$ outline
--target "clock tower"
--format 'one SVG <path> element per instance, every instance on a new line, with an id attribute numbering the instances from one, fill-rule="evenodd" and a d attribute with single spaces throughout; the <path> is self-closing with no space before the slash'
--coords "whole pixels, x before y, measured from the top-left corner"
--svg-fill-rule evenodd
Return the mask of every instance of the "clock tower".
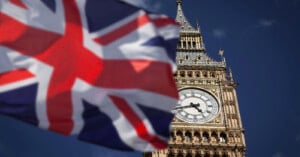
<path id="1" fill-rule="evenodd" d="M 236 91 L 237 84 L 234 82 L 231 70 L 227 67 L 225 59 L 223 56 L 223 49 L 218 50 L 221 57 L 220 61 L 215 60 L 208 56 L 205 47 L 199 25 L 196 29 L 191 25 L 183 13 L 181 0 L 177 0 L 177 12 L 176 21 L 181 25 L 180 38 L 177 45 L 176 60 L 178 68 L 174 78 L 176 81 L 180 97 L 178 103 L 174 105 L 173 111 L 175 116 L 171 125 L 171 135 L 168 148 L 164 150 L 144 154 L 144 157 L 245 157 L 246 146 L 245 142 L 244 131 L 242 124 L 241 119 Z"/>

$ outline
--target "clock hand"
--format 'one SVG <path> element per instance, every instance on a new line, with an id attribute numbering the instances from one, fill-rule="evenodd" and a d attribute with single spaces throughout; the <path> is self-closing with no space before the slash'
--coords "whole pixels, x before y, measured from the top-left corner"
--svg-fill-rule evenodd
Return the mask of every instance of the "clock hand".
<path id="1" fill-rule="evenodd" d="M 187 105 L 185 106 L 180 106 L 173 108 L 176 109 L 189 108 L 193 107 L 194 106 Z"/>
<path id="2" fill-rule="evenodd" d="M 180 106 L 175 107 L 174 109 L 178 109 L 187 108 L 195 107 L 196 105 L 196 107 L 201 105 L 199 104 L 193 104 L 191 103 L 190 105 Z"/>
<path id="3" fill-rule="evenodd" d="M 191 101 L 190 106 L 194 107 L 197 111 L 202 113 L 202 110 L 197 107 L 200 106 L 200 103 L 196 104 L 193 104 Z"/>

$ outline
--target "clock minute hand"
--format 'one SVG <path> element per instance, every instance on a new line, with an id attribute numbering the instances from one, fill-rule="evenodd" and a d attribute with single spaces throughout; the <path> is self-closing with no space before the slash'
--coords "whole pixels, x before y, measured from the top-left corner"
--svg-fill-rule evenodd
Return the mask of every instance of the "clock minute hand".
<path id="1" fill-rule="evenodd" d="M 173 109 L 176 109 L 189 108 L 194 107 L 195 106 L 188 105 L 184 105 L 186 106 L 178 106 Z"/>

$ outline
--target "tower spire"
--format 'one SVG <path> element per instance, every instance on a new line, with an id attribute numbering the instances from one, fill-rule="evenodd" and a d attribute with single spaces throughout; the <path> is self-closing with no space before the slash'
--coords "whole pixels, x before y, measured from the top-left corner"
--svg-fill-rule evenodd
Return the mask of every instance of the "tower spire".
<path id="1" fill-rule="evenodd" d="M 182 0 L 176 0 L 177 6 L 177 12 L 176 21 L 180 24 L 181 28 L 181 31 L 194 32 L 198 32 L 197 29 L 196 29 L 193 27 L 192 26 L 184 15 L 182 7 Z"/>

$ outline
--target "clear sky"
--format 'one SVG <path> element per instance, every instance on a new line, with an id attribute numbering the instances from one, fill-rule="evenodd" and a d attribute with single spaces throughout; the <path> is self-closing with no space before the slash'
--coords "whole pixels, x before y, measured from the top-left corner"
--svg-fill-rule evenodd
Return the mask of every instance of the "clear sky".
<path id="1" fill-rule="evenodd" d="M 197 20 L 199 21 L 206 46 L 208 54 L 212 57 L 218 60 L 218 49 L 222 47 L 225 51 L 224 54 L 227 60 L 227 65 L 232 68 L 235 81 L 240 84 L 237 89 L 240 109 L 244 127 L 246 131 L 247 157 L 300 157 L 300 82 L 300 39 L 300 0 L 183 0 L 183 8 L 186 16 L 194 26 Z M 41 130 L 0 115 L 0 157 L 55 157 L 113 157 L 117 156 L 128 157 L 141 157 L 141 153 L 129 153 L 114 151 L 78 141 L 74 138 L 70 137 L 66 137 L 49 132 Z M 175 17 L 176 11 L 176 0 L 137 0 L 139 4 L 157 12 L 162 12 L 170 16 Z"/>

